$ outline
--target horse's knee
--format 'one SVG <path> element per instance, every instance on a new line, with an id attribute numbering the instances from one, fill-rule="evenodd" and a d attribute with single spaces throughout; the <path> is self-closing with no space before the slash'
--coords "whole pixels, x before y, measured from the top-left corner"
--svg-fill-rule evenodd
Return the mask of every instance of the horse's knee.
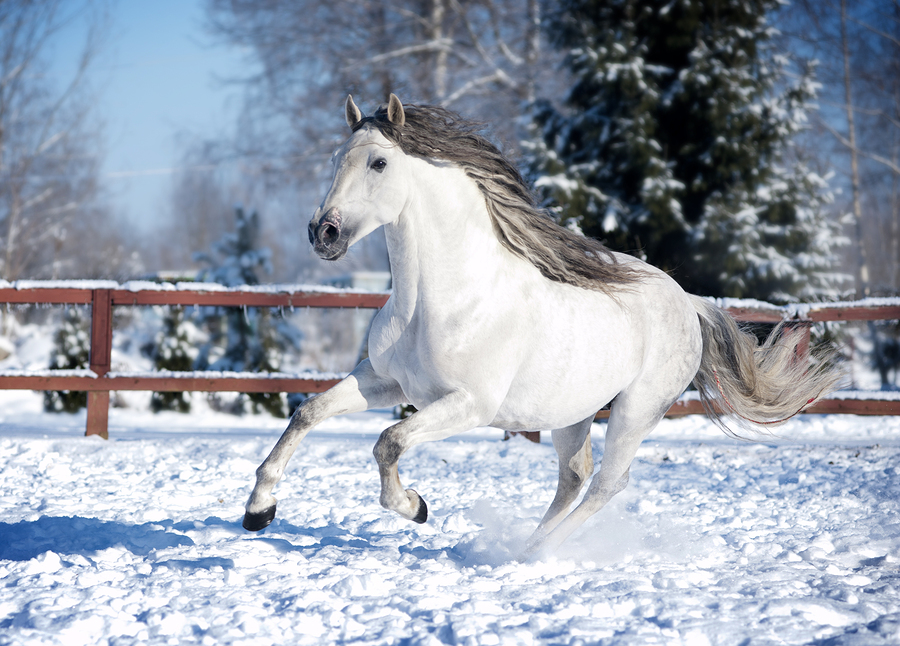
<path id="1" fill-rule="evenodd" d="M 402 445 L 393 427 L 391 427 L 382 432 L 375 444 L 373 450 L 373 454 L 376 460 L 379 465 L 389 465 L 397 463 L 404 450 Z"/>
<path id="2" fill-rule="evenodd" d="M 331 393 L 327 391 L 311 397 L 304 401 L 295 411 L 289 423 L 289 428 L 295 428 L 312 427 L 331 416 L 333 414 L 330 409 L 329 401 Z"/>

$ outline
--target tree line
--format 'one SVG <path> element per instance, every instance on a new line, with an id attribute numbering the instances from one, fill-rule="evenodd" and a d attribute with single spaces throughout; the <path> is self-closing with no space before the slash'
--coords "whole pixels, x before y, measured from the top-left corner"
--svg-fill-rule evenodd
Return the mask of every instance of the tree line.
<path id="1" fill-rule="evenodd" d="M 253 51 L 260 73 L 247 81 L 246 121 L 259 124 L 249 138 L 232 142 L 241 152 L 290 161 L 283 167 L 270 163 L 266 172 L 314 176 L 343 132 L 334 116 L 347 91 L 375 106 L 392 90 L 410 102 L 439 103 L 489 123 L 493 138 L 521 163 L 554 216 L 617 249 L 638 255 L 669 270 L 689 290 L 715 296 L 746 296 L 777 301 L 895 293 L 900 287 L 898 244 L 896 63 L 900 17 L 896 1 L 802 0 L 792 5 L 766 0 L 572 0 L 545 2 L 524 0 L 380 2 L 207 2 L 210 29 L 224 41 Z"/>
<path id="2" fill-rule="evenodd" d="M 344 136 L 338 110 L 348 92 L 371 111 L 393 91 L 409 102 L 440 104 L 486 123 L 492 139 L 517 160 L 554 218 L 619 250 L 641 256 L 671 272 L 688 290 L 714 296 L 740 296 L 782 301 L 898 293 L 900 282 L 900 13 L 897 0 L 798 0 L 787 6 L 775 0 L 314 0 L 206 1 L 207 31 L 224 44 L 245 49 L 255 60 L 257 74 L 240 80 L 245 105 L 234 137 L 194 142 L 183 151 L 188 164 L 221 170 L 183 174 L 172 183 L 170 216 L 154 239 L 135 241 L 109 211 L 99 170 L 102 130 L 94 110 L 97 93 L 90 81 L 114 7 L 100 0 L 0 2 L 0 278 L 131 277 L 136 273 L 195 265 L 191 255 L 227 232 L 233 202 L 240 201 L 264 214 L 263 242 L 272 249 L 275 280 L 315 280 L 323 269 L 304 249 L 301 223 L 318 202 L 327 183 L 329 153 Z M 53 40 L 74 18 L 88 23 L 82 54 L 70 79 L 53 81 L 46 73 Z M 350 266 L 386 266 L 377 238 L 363 247 Z"/>

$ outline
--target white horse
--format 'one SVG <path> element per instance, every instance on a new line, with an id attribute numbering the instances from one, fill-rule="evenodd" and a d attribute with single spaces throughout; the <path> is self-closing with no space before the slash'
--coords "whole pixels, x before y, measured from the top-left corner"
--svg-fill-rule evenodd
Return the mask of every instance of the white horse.
<path id="1" fill-rule="evenodd" d="M 411 402 L 419 411 L 385 430 L 373 448 L 381 480 L 380 504 L 419 524 L 427 521 L 427 505 L 415 491 L 402 487 L 397 462 L 410 447 L 483 426 L 519 431 L 550 429 L 559 460 L 559 482 L 554 499 L 529 542 L 525 556 L 552 550 L 627 485 L 629 468 L 639 446 L 693 379 L 717 422 L 723 411 L 761 422 L 793 415 L 833 386 L 840 375 L 826 362 L 812 368 L 795 358 L 790 335 L 774 335 L 761 347 L 724 312 L 707 301 L 687 294 L 665 272 L 556 225 L 536 204 L 520 174 L 470 123 L 441 108 L 403 104 L 392 94 L 388 105 L 365 118 L 349 96 L 344 109 L 353 134 L 333 155 L 334 175 L 331 188 L 309 224 L 309 238 L 320 258 L 335 260 L 377 227 L 385 227 L 393 281 L 393 294 L 371 324 L 368 358 L 334 388 L 305 402 L 258 471 L 242 526 L 256 532 L 274 519 L 276 501 L 271 493 L 300 441 L 315 425 L 332 416 Z M 595 475 L 589 435 L 596 410 L 612 401 L 600 469 Z M 591 483 L 579 506 L 568 511 L 589 478 Z"/>

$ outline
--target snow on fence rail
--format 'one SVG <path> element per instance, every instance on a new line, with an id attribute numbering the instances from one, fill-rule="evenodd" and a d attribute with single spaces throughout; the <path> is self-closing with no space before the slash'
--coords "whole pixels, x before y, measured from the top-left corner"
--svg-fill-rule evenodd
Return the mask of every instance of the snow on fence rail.
<path id="1" fill-rule="evenodd" d="M 112 307 L 159 305 L 292 308 L 303 307 L 357 308 L 381 308 L 389 297 L 389 293 L 360 291 L 303 285 L 273 285 L 230 288 L 208 283 L 159 283 L 136 281 L 120 284 L 110 281 L 0 281 L 0 304 L 68 304 L 91 305 L 90 370 L 0 371 L 0 389 L 84 391 L 88 393 L 86 435 L 108 436 L 108 411 L 111 391 L 138 390 L 146 391 L 251 392 L 323 392 L 339 381 L 340 375 L 309 372 L 300 373 L 157 372 L 111 372 L 112 332 Z M 869 298 L 861 301 L 780 306 L 753 300 L 722 299 L 715 301 L 740 321 L 776 323 L 785 320 L 791 321 L 805 333 L 803 344 L 808 344 L 810 326 L 813 322 L 888 320 L 900 319 L 900 298 L 888 299 Z M 875 392 L 855 393 L 843 392 L 815 403 L 807 413 L 900 414 L 900 394 Z M 700 401 L 689 392 L 673 405 L 668 415 L 703 413 Z M 600 411 L 598 418 L 607 415 L 607 411 Z"/>

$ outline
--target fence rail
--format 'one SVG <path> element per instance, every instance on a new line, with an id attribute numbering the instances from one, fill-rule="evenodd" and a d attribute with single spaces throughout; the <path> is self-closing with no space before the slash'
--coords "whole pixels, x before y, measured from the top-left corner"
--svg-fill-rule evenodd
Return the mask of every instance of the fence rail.
<path id="1" fill-rule="evenodd" d="M 291 285 L 232 288 L 200 283 L 161 284 L 140 281 L 122 284 L 109 281 L 21 281 L 0 286 L 0 304 L 70 304 L 91 306 L 91 342 L 89 370 L 8 371 L 0 374 L 0 389 L 84 391 L 88 392 L 86 434 L 107 437 L 110 391 L 284 392 L 321 393 L 339 381 L 340 376 L 317 373 L 274 373 L 170 372 L 132 373 L 111 371 L 113 307 L 159 305 L 293 308 L 381 308 L 390 294 Z M 866 299 L 862 301 L 797 305 L 782 307 L 760 302 L 724 299 L 718 302 L 740 321 L 770 323 L 792 321 L 804 335 L 801 344 L 808 345 L 810 325 L 815 322 L 844 321 L 900 320 L 900 299 Z M 900 397 L 878 393 L 854 393 L 818 401 L 807 412 L 876 415 L 900 414 Z M 672 406 L 668 414 L 674 416 L 704 412 L 699 401 L 686 395 Z M 601 410 L 597 418 L 609 414 Z"/>

